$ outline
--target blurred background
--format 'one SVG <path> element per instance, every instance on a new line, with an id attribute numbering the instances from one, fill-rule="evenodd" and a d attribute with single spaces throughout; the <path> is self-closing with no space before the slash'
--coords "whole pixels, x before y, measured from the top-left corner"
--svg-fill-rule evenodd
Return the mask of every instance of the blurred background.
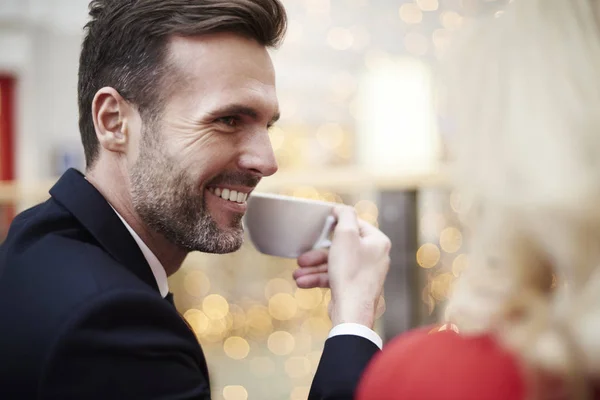
<path id="1" fill-rule="evenodd" d="M 436 62 L 467 18 L 500 13 L 507 0 L 284 0 L 290 19 L 287 37 L 282 47 L 272 52 L 277 72 L 282 118 L 270 135 L 281 168 L 277 175 L 262 182 L 259 190 L 338 202 L 355 206 L 360 216 L 383 230 L 393 240 L 392 265 L 378 312 L 377 330 L 386 341 L 408 328 L 436 321 L 453 282 L 468 265 L 465 239 L 455 212 L 461 208 L 461 197 L 446 187 L 441 168 L 444 157 L 444 138 L 451 134 L 451 124 L 438 109 L 432 75 Z M 297 290 L 292 279 L 295 261 L 260 255 L 248 241 L 238 253 L 216 256 L 192 253 L 170 283 L 178 308 L 194 330 L 207 355 L 215 400 L 278 399 L 305 400 L 331 323 L 327 315 L 328 290 Z M 77 124 L 77 70 L 82 31 L 87 15 L 87 0 L 0 0 L 0 243 L 14 214 L 47 198 L 50 185 L 70 166 L 83 170 L 84 162 Z"/>

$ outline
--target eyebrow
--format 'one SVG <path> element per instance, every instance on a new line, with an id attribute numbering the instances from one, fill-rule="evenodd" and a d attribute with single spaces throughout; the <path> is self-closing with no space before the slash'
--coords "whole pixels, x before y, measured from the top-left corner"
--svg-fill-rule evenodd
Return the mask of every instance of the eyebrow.
<path id="1" fill-rule="evenodd" d="M 244 115 L 250 117 L 254 119 L 258 119 L 259 112 L 254 108 L 239 104 L 232 104 L 215 110 L 210 112 L 209 115 L 213 116 L 226 115 Z M 270 120 L 269 124 L 273 124 L 280 119 L 280 113 L 278 110 L 275 115 Z"/>

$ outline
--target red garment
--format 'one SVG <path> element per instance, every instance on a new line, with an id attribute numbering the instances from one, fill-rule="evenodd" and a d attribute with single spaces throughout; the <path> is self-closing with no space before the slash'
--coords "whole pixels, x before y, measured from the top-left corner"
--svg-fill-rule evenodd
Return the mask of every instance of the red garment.
<path id="1" fill-rule="evenodd" d="M 419 329 L 402 335 L 392 341 L 375 358 L 365 372 L 358 389 L 357 400 L 525 400 L 526 386 L 517 360 L 505 350 L 490 336 L 464 337 L 451 330 L 430 333 L 430 329 Z"/>

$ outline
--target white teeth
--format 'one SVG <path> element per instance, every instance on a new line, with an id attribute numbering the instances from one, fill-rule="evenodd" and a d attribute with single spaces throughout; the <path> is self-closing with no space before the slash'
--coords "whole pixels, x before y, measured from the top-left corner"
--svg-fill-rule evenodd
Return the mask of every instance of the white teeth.
<path id="1" fill-rule="evenodd" d="M 217 196 L 229 201 L 240 203 L 244 203 L 249 198 L 249 194 L 236 191 L 237 190 L 232 190 L 225 188 L 222 189 L 217 187 L 208 189 Z"/>
<path id="2" fill-rule="evenodd" d="M 229 189 L 223 189 L 221 195 L 222 198 L 226 200 L 229 200 L 229 197 L 230 193 Z"/>

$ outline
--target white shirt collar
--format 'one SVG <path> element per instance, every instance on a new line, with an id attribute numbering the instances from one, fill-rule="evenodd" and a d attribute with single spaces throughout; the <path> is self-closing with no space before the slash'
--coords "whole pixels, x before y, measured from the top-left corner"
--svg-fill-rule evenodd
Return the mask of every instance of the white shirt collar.
<path id="1" fill-rule="evenodd" d="M 169 292 L 169 288 L 167 276 L 164 268 L 158 259 L 149 248 L 142 240 L 139 236 L 124 219 L 117 211 L 113 208 L 118 217 L 119 217 L 138 245 L 146 260 L 149 265 L 157 283 L 160 293 L 163 298 L 166 297 Z"/>

